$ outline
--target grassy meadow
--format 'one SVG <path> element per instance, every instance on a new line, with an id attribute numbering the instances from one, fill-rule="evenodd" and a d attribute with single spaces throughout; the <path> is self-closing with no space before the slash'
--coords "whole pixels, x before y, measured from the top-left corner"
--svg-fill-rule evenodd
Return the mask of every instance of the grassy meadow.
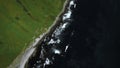
<path id="1" fill-rule="evenodd" d="M 64 0 L 0 0 L 0 68 L 6 68 L 21 52 L 22 51 L 28 46 L 30 42 L 31 42 L 42 33 L 46 31 L 48 27 L 52 24 L 58 14 L 61 10 L 64 2 Z"/>

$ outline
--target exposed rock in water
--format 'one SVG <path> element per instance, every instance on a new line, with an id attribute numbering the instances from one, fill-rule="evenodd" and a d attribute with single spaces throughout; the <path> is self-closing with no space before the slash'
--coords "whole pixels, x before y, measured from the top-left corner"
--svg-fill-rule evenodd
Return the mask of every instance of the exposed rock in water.
<path id="1" fill-rule="evenodd" d="M 120 25 L 119 21 L 120 23 L 119 17 L 120 19 L 119 5 L 116 5 L 117 1 L 118 0 L 115 0 L 112 2 L 105 0 L 69 0 L 65 3 L 65 7 L 63 11 L 58 17 L 58 18 L 55 22 L 55 23 L 48 32 L 48 33 L 43 36 L 39 41 L 39 43 L 36 43 L 34 48 L 29 57 L 24 63 L 25 64 L 18 66 L 21 68 L 117 68 L 118 66 L 117 57 L 118 59 L 118 45 L 120 45 L 120 36 L 119 38 L 120 32 Z"/>

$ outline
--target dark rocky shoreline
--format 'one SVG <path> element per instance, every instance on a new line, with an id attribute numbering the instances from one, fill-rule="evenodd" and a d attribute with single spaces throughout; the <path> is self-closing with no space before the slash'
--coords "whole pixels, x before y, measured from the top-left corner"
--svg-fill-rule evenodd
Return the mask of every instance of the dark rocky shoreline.
<path id="1" fill-rule="evenodd" d="M 50 30 L 41 40 L 36 46 L 36 50 L 33 53 L 25 65 L 25 68 L 119 68 L 118 65 L 118 47 L 120 44 L 120 26 L 120 22 L 119 17 L 120 19 L 119 5 L 115 5 L 115 2 L 116 4 L 117 0 L 115 0 L 112 2 L 105 0 L 68 0 L 65 6 L 65 10 L 61 13 L 59 17 L 55 22 L 55 24 Z"/>

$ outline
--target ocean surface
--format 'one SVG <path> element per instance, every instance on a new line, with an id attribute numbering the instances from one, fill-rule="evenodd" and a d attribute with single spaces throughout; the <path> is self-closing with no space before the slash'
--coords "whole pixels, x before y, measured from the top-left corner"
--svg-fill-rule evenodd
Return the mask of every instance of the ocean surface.
<path id="1" fill-rule="evenodd" d="M 30 58 L 26 64 L 26 68 L 117 68 L 118 66 L 118 53 L 120 42 L 120 22 L 119 17 L 120 19 L 119 5 L 115 5 L 115 2 L 116 4 L 117 0 L 115 0 L 112 2 L 105 0 L 68 0 L 68 1 L 65 6 L 65 10 L 60 16 L 58 23 L 59 23 L 53 31 L 45 37 L 39 45 L 34 53 Z"/>

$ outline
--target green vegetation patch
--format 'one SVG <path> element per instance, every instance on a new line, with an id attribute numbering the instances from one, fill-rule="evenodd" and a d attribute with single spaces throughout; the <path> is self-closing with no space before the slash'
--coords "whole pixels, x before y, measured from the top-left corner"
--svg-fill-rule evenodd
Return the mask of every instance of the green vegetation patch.
<path id="1" fill-rule="evenodd" d="M 55 19 L 55 18 L 61 10 L 63 5 L 64 0 L 0 0 L 0 48 L 1 46 L 0 51 L 0 68 L 5 68 L 16 58 L 18 54 L 27 47 L 29 43 L 39 35 L 44 32 L 45 32 L 48 27 L 52 24 Z"/>

